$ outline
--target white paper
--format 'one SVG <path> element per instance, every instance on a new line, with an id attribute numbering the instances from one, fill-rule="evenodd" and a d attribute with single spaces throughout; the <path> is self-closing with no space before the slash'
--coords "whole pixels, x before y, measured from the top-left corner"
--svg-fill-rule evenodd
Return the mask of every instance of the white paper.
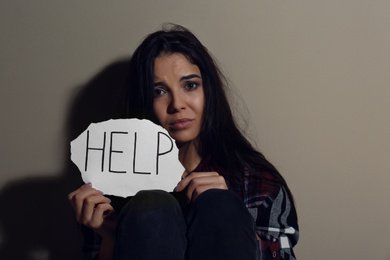
<path id="1" fill-rule="evenodd" d="M 130 119 L 116 119 L 90 125 L 81 135 L 71 142 L 71 160 L 79 167 L 84 183 L 91 182 L 93 187 L 107 194 L 125 197 L 134 195 L 141 190 L 145 190 L 158 189 L 168 191 L 172 191 L 179 181 L 184 170 L 184 168 L 178 160 L 178 150 L 173 139 L 171 138 L 166 130 L 160 126 L 155 124 L 148 120 Z"/>

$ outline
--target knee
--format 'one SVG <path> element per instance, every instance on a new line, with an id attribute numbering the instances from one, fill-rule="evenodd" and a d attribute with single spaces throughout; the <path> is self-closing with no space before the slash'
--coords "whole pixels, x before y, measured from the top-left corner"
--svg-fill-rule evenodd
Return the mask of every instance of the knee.
<path id="1" fill-rule="evenodd" d="M 140 191 L 134 196 L 130 202 L 134 205 L 134 204 L 140 209 L 145 210 L 162 208 L 169 205 L 173 205 L 176 204 L 176 200 L 172 195 L 167 192 L 160 190 L 143 190 L 145 191 Z"/>
<path id="2" fill-rule="evenodd" d="M 140 191 L 125 205 L 120 214 L 117 229 L 117 241 L 118 245 L 116 250 L 120 253 L 123 249 L 129 259 L 139 259 L 139 257 L 147 259 L 156 259 L 156 252 L 176 252 L 185 246 L 183 245 L 177 246 L 185 240 L 185 223 L 181 209 L 175 198 L 167 192 L 158 190 L 151 190 L 149 191 Z M 175 259 L 172 257 L 162 257 L 165 259 Z"/>
<path id="3" fill-rule="evenodd" d="M 211 214 L 216 214 L 219 218 L 222 216 L 227 216 L 234 217 L 235 215 L 239 215 L 241 219 L 242 215 L 249 214 L 249 213 L 243 202 L 233 191 L 227 190 L 212 189 L 204 192 L 193 202 L 193 207 L 200 209 L 199 212 L 203 212 L 208 215 Z"/>
<path id="4" fill-rule="evenodd" d="M 233 207 L 233 208 L 243 206 L 243 203 L 241 199 L 233 192 L 229 190 L 215 189 L 211 189 L 204 192 L 200 195 L 198 197 L 193 204 L 194 206 L 209 207 L 215 209 L 225 209 Z"/>
<path id="5" fill-rule="evenodd" d="M 151 218 L 153 218 L 162 214 L 166 214 L 170 211 L 175 210 L 179 206 L 176 200 L 172 195 L 167 192 L 160 190 L 150 190 L 146 191 L 141 191 L 136 194 L 124 207 L 121 212 L 120 219 L 126 219 L 130 218 L 132 221 L 137 222 L 138 220 L 142 221 L 146 221 Z"/>
<path id="6" fill-rule="evenodd" d="M 215 229 L 225 230 L 227 226 L 232 226 L 240 227 L 246 222 L 251 228 L 253 225 L 253 219 L 242 200 L 232 191 L 226 190 L 211 189 L 204 192 L 191 204 L 187 219 L 187 223 L 193 225 L 198 222 L 202 226 L 209 226 Z"/>

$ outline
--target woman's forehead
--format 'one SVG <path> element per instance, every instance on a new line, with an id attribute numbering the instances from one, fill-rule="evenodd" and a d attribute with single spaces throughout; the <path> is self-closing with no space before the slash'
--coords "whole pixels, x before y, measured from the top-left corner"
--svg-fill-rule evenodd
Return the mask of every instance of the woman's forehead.
<path id="1" fill-rule="evenodd" d="M 155 60 L 154 65 L 154 77 L 160 77 L 164 75 L 172 74 L 176 74 L 178 76 L 185 76 L 189 73 L 194 74 L 194 73 L 199 75 L 200 78 L 201 74 L 199 67 L 191 62 L 186 56 L 180 53 L 173 53 L 171 54 L 167 54 L 158 56 Z"/>

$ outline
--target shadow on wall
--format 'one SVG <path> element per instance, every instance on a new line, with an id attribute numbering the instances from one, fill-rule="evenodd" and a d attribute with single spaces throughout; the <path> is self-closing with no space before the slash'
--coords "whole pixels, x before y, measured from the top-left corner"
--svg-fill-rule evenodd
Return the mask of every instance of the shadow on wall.
<path id="1" fill-rule="evenodd" d="M 0 259 L 21 259 L 25 260 L 34 259 L 40 260 L 53 259 L 82 259 L 81 247 L 82 243 L 82 237 L 78 229 L 73 210 L 67 198 L 68 193 L 76 189 L 83 184 L 78 169 L 70 160 L 69 142 L 75 138 L 87 128 L 90 123 L 103 121 L 113 118 L 126 118 L 126 82 L 129 64 L 129 59 L 123 59 L 109 65 L 94 77 L 84 86 L 78 87 L 78 92 L 71 104 L 67 120 L 67 125 L 65 141 L 67 153 L 62 176 L 54 178 L 33 178 L 9 183 L 0 193 Z"/>

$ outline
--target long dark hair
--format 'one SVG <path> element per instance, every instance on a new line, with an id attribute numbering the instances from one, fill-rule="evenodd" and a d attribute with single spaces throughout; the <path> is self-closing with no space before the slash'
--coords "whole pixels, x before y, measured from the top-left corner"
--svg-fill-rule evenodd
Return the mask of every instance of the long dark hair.
<path id="1" fill-rule="evenodd" d="M 199 138 L 199 152 L 203 158 L 210 158 L 220 168 L 234 178 L 241 179 L 244 168 L 261 175 L 261 171 L 266 171 L 273 175 L 277 181 L 285 187 L 290 195 L 292 195 L 284 179 L 273 165 L 259 152 L 255 149 L 240 131 L 235 121 L 225 92 L 226 80 L 206 48 L 189 30 L 181 26 L 169 24 L 162 29 L 147 36 L 141 44 L 135 51 L 130 62 L 129 89 L 129 115 L 132 117 L 149 119 L 159 124 L 153 113 L 154 85 L 154 61 L 159 55 L 164 54 L 180 53 L 186 56 L 190 62 L 198 66 L 202 76 L 205 99 L 205 104 L 202 129 Z"/>

